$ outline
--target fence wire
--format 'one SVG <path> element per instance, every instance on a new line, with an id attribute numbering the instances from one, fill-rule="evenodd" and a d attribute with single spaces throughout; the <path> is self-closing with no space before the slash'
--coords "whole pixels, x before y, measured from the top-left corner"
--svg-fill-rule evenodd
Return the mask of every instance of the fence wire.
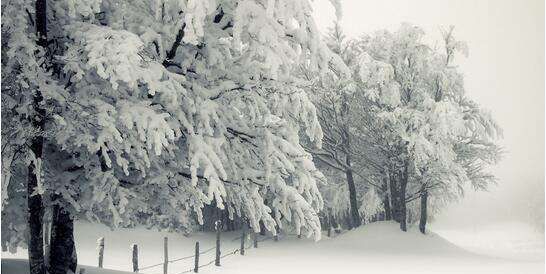
<path id="1" fill-rule="evenodd" d="M 207 253 L 215 249 L 216 247 L 214 246 L 204 251 L 200 252 L 199 251 L 199 255 L 202 255 Z M 195 257 L 195 256 L 196 255 L 192 256 Z"/>
<path id="2" fill-rule="evenodd" d="M 167 261 L 170 263 L 173 263 L 179 261 L 180 261 L 188 259 L 193 258 L 196 256 L 194 255 L 189 255 L 191 256 L 187 256 L 171 260 Z"/>
<path id="3" fill-rule="evenodd" d="M 195 255 L 190 255 L 188 256 L 182 257 L 170 260 L 167 262 L 170 263 L 195 258 Z M 220 256 L 220 259 L 239 253 L 242 251 L 238 248 L 235 249 Z M 164 265 L 164 262 L 159 263 L 143 267 L 139 267 L 139 271 L 148 269 Z M 215 259 L 208 262 L 198 266 L 198 269 L 204 268 L 210 266 L 217 260 Z M 255 240 L 258 242 L 263 242 L 274 238 L 276 236 L 268 236 L 263 238 Z M 202 255 L 210 252 L 211 251 L 216 249 L 216 245 L 212 247 L 198 253 Z M 245 249 L 249 249 L 253 248 L 253 238 L 245 247 Z M 191 269 L 182 272 L 174 273 L 179 274 L 189 273 L 194 271 L 194 267 L 189 268 Z M 243 237 L 239 236 L 232 239 L 231 242 L 239 240 Z M 298 234 L 287 233 L 283 235 L 290 236 L 298 236 Z M 221 254 L 225 253 L 221 251 Z M 159 274 L 158 272 L 153 274 Z"/>
<path id="4" fill-rule="evenodd" d="M 139 267 L 138 269 L 139 271 L 142 270 L 148 269 L 159 266 L 164 265 L 163 261 L 162 263 L 160 263 L 156 264 L 143 267 Z"/>

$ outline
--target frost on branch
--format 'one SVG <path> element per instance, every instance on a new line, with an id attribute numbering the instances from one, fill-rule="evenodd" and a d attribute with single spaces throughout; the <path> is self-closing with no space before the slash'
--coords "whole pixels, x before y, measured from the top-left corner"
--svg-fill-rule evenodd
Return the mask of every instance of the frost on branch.
<path id="1" fill-rule="evenodd" d="M 48 126 L 45 134 L 50 164 L 45 162 L 44 195 L 55 194 L 59 203 L 73 216 L 116 226 L 144 225 L 183 230 L 204 222 L 203 207 L 213 205 L 248 219 L 255 230 L 259 229 L 261 221 L 273 233 L 278 227 L 291 225 L 316 239 L 320 238 L 320 225 L 317 214 L 323 202 L 317 186 L 325 179 L 313 164 L 312 157 L 300 144 L 304 137 L 320 148 L 323 135 L 315 107 L 302 88 L 306 83 L 293 73 L 296 67 L 306 63 L 314 72 L 323 72 L 332 66 L 344 71 L 344 65 L 323 43 L 311 17 L 311 5 L 305 0 L 255 1 L 143 1 L 104 0 L 87 2 L 63 1 L 51 2 L 48 20 L 51 57 L 36 46 L 34 29 L 24 16 L 9 16 L 2 22 L 10 26 L 7 66 L 3 67 L 3 82 L 9 74 L 16 75 L 10 81 L 22 87 L 14 96 L 2 96 L 24 103 L 20 111 L 22 117 L 32 117 L 32 92 L 24 93 L 39 86 L 46 100 Z M 14 7 L 13 12 L 33 6 L 26 2 Z M 47 58 L 49 71 L 40 68 Z M 2 187 L 10 189 L 11 183 Z"/>
<path id="2" fill-rule="evenodd" d="M 316 118 L 316 111 L 306 94 L 296 88 L 283 88 L 295 85 L 293 80 L 275 83 L 274 79 L 289 79 L 289 73 L 296 61 L 310 57 L 325 68 L 332 58 L 321 44 L 318 35 L 306 32 L 311 22 L 303 15 L 310 10 L 305 1 L 277 1 L 275 5 L 264 8 L 251 1 L 242 1 L 236 5 L 222 1 L 219 7 L 210 1 L 202 3 L 195 1 L 187 3 L 183 21 L 177 20 L 170 11 L 163 13 L 162 18 L 175 33 L 182 25 L 184 32 L 183 41 L 203 47 L 199 50 L 188 44 L 181 43 L 175 56 L 169 61 L 180 62 L 182 72 L 187 71 L 185 77 L 176 77 L 178 69 L 147 71 L 155 68 L 154 59 L 142 61 L 142 48 L 149 48 L 148 44 L 156 41 L 160 30 L 152 26 L 144 32 L 129 25 L 127 31 L 107 30 L 108 34 L 123 40 L 136 31 L 141 37 L 133 36 L 128 56 L 129 64 L 117 63 L 113 74 L 101 77 L 110 82 L 116 93 L 126 88 L 143 85 L 143 89 L 162 105 L 156 112 L 167 110 L 170 116 L 165 117 L 167 124 L 180 123 L 180 128 L 174 128 L 176 146 L 171 150 L 183 160 L 172 166 L 175 180 L 179 179 L 175 192 L 179 191 L 189 178 L 197 193 L 190 205 L 199 213 L 204 204 L 215 203 L 248 218 L 256 229 L 260 220 L 272 231 L 276 228 L 270 213 L 274 212 L 279 226 L 281 218 L 306 228 L 315 235 L 319 235 L 316 212 L 323 204 L 315 183 L 322 176 L 314 167 L 310 157 L 299 144 L 299 130 L 319 146 L 323 134 Z M 218 30 L 218 26 L 207 21 L 210 15 L 220 11 L 224 14 L 218 25 L 233 25 L 233 38 Z M 141 173 L 149 167 L 154 168 L 152 155 L 144 163 L 137 165 L 138 159 L 130 161 Z M 173 36 L 164 36 L 159 45 L 173 44 Z M 130 67 L 132 78 L 116 72 L 125 71 L 124 67 Z M 170 85 L 156 94 L 154 86 Z M 125 16 L 125 24 L 137 19 Z M 162 144 L 169 151 L 173 144 Z M 174 156 L 162 154 L 166 161 Z M 181 170 L 181 177 L 176 175 L 176 169 Z M 108 36 L 96 36 L 103 40 Z M 302 24 L 291 24 L 297 21 Z"/>

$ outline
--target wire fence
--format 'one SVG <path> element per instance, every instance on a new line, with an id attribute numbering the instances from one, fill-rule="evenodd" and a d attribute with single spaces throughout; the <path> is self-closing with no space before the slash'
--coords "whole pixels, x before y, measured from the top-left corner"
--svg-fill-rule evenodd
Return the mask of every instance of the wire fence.
<path id="1" fill-rule="evenodd" d="M 169 274 L 179 274 L 195 272 L 196 273 L 203 268 L 209 267 L 214 264 L 220 267 L 220 261 L 225 258 L 237 254 L 243 255 L 244 249 L 249 249 L 253 247 L 257 248 L 258 247 L 257 243 L 267 241 L 273 239 L 278 240 L 278 236 L 273 236 L 259 237 L 257 233 L 252 232 L 252 233 L 246 236 L 244 229 L 242 235 L 233 238 L 228 242 L 241 241 L 241 246 L 238 248 L 232 249 L 228 251 L 220 249 L 220 231 L 217 232 L 216 245 L 201 251 L 199 248 L 199 242 L 196 243 L 196 247 L 195 254 L 168 260 L 167 244 L 168 240 L 166 236 L 164 239 L 164 261 L 159 263 L 138 267 L 138 251 L 134 252 L 134 250 L 137 249 L 136 244 L 133 249 L 133 272 L 141 272 L 163 266 L 163 273 L 159 272 L 151 273 L 146 271 L 145 274 L 168 274 L 168 268 L 174 266 L 168 266 L 170 264 L 187 260 L 194 259 L 194 265 L 185 271 L 172 273 Z M 209 253 L 214 250 L 216 250 L 216 255 L 214 259 L 203 263 L 199 263 L 199 256 Z M 301 235 L 287 233 L 281 235 L 290 236 L 296 236 L 300 239 Z M 102 262 L 102 257 L 103 252 L 99 252 L 99 262 Z M 251 241 L 244 241 L 247 237 L 251 238 Z M 103 240 L 101 248 L 104 249 L 104 242 Z M 102 263 L 101 265 L 98 267 L 102 267 Z"/>
<path id="2" fill-rule="evenodd" d="M 187 256 L 186 256 L 166 261 L 169 263 L 172 263 L 190 259 L 194 259 L 197 255 L 189 255 Z M 150 269 L 155 267 L 162 266 L 166 263 L 162 262 L 160 263 L 159 263 L 138 268 L 139 271 Z M 222 256 L 220 256 L 220 259 L 236 254 L 241 250 L 237 248 L 229 252 Z M 208 253 L 216 249 L 216 245 L 198 253 L 199 255 L 203 255 Z M 200 265 L 198 265 L 198 269 L 200 269 L 204 267 L 212 265 L 216 260 L 217 259 L 215 259 Z M 173 274 L 178 274 L 194 272 L 195 270 L 193 267 L 188 270 L 181 272 L 175 273 Z M 242 236 L 239 236 L 234 238 L 230 241 L 240 240 Z M 245 248 L 249 248 L 252 246 L 250 245 L 246 246 L 245 247 Z M 222 254 L 226 252 L 221 252 Z"/>

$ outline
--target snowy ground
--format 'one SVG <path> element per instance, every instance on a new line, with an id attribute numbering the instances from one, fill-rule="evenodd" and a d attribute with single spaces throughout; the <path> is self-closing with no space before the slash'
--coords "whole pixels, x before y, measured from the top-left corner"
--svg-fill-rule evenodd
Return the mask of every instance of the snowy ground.
<path id="1" fill-rule="evenodd" d="M 488 225 L 470 226 L 454 229 L 441 226 L 433 226 L 434 231 L 451 242 L 472 252 L 501 258 L 522 260 L 535 261 L 544 260 L 544 233 L 541 233 L 531 226 L 527 224 L 519 222 L 507 222 L 505 223 L 495 223 Z"/>
<path id="2" fill-rule="evenodd" d="M 359 229 L 331 238 L 324 237 L 320 242 L 288 236 L 278 242 L 268 241 L 260 242 L 259 249 L 249 249 L 245 256 L 235 255 L 224 258 L 221 267 L 211 266 L 201 269 L 200 273 L 244 274 L 249 273 L 376 273 L 522 273 L 544 273 L 544 245 L 533 239 L 519 241 L 521 250 L 514 249 L 523 232 L 517 226 L 509 228 L 516 230 L 505 234 L 482 230 L 478 232 L 461 232 L 442 230 L 440 234 L 461 246 L 469 247 L 470 252 L 432 233 L 426 236 L 412 230 L 407 233 L 401 233 L 395 224 L 382 222 L 365 226 Z M 105 236 L 105 246 L 104 268 L 126 271 L 131 270 L 131 259 L 130 244 L 135 243 L 139 244 L 141 266 L 162 262 L 162 237 L 166 234 L 169 238 L 169 252 L 171 259 L 193 254 L 195 241 L 199 239 L 202 250 L 213 246 L 214 235 L 205 233 L 198 233 L 190 237 L 175 234 L 152 232 L 142 229 L 111 231 L 101 225 L 77 224 L 77 238 L 79 263 L 83 265 L 96 265 L 96 241 L 98 237 Z M 2 259 L 2 272 L 12 274 L 25 274 L 26 266 L 24 261 Z M 224 233 L 222 242 L 225 253 L 238 247 L 239 243 L 232 240 L 238 233 Z M 175 274 L 190 269 L 193 263 L 191 259 L 178 262 L 170 266 L 169 273 Z M 21 258 L 26 257 L 26 249 L 15 255 L 2 253 L 2 257 Z M 113 274 L 116 272 L 106 272 L 85 266 L 87 274 L 104 273 Z M 201 257 L 201 262 L 207 262 L 214 257 L 213 251 Z M 163 273 L 160 266 L 147 270 L 140 273 Z M 497 237 L 496 246 L 485 245 L 486 239 Z M 491 253 L 491 247 L 498 252 L 502 248 L 513 251 L 500 254 Z M 507 239 L 506 235 L 511 235 L 512 239 Z"/>

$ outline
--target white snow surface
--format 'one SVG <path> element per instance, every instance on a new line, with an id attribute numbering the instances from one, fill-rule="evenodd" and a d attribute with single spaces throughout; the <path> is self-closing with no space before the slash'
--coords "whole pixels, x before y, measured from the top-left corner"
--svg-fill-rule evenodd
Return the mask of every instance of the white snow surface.
<path id="1" fill-rule="evenodd" d="M 451 227 L 443 225 L 433 225 L 432 229 L 439 235 L 447 239 L 451 242 L 472 252 L 496 257 L 531 261 L 544 260 L 545 253 L 544 236 L 544 232 L 530 225 L 523 222 L 502 222 L 498 223 L 475 225 L 467 225 L 463 227 Z"/>
<path id="2" fill-rule="evenodd" d="M 537 251 L 531 255 L 519 252 L 519 256 L 510 257 L 510 253 L 503 253 L 504 257 L 494 253 L 487 254 L 487 248 L 481 248 L 479 254 L 464 249 L 431 232 L 424 236 L 414 229 L 404 233 L 399 230 L 397 224 L 390 222 L 378 222 L 329 238 L 325 235 L 318 243 L 310 239 L 298 239 L 294 236 L 283 236 L 278 243 L 271 240 L 260 242 L 258 249 L 249 248 L 244 256 L 237 254 L 222 259 L 220 268 L 213 265 L 200 269 L 199 273 L 244 274 L 249 273 L 373 273 L 481 273 L 544 273 L 544 258 L 536 255 L 544 253 L 544 244 L 534 243 L 530 250 Z M 75 228 L 79 262 L 86 270 L 86 274 L 117 274 L 131 270 L 131 246 L 134 242 L 139 245 L 139 265 L 144 266 L 159 263 L 163 261 L 163 236 L 169 236 L 169 258 L 174 259 L 192 254 L 196 240 L 200 241 L 201 250 L 212 247 L 215 239 L 213 233 L 196 233 L 188 237 L 179 234 L 159 232 L 143 229 L 123 229 L 112 231 L 101 225 L 85 223 L 78 223 Z M 26 250 L 21 250 L 16 254 L 2 253 L 2 273 L 11 274 L 28 274 L 27 260 L 6 258 L 26 258 Z M 231 240 L 239 235 L 239 232 L 222 233 L 222 255 L 239 247 L 239 241 Z M 105 237 L 105 246 L 104 269 L 96 268 L 97 259 L 96 240 L 100 237 Z M 193 259 L 179 261 L 169 265 L 169 274 L 176 274 L 190 269 L 193 265 Z M 484 238 L 499 237 L 497 242 L 502 242 L 505 237 L 498 233 L 486 233 L 474 234 L 474 238 L 485 242 Z M 214 259 L 214 250 L 200 257 L 202 264 Z M 139 273 L 162 274 L 162 265 Z M 459 234 L 456 238 L 459 244 L 465 242 Z M 511 234 L 513 244 L 518 234 Z M 449 232 L 443 231 L 441 235 L 449 235 Z M 480 241 L 471 241 L 478 245 Z M 466 236 L 467 241 L 473 236 Z"/>

